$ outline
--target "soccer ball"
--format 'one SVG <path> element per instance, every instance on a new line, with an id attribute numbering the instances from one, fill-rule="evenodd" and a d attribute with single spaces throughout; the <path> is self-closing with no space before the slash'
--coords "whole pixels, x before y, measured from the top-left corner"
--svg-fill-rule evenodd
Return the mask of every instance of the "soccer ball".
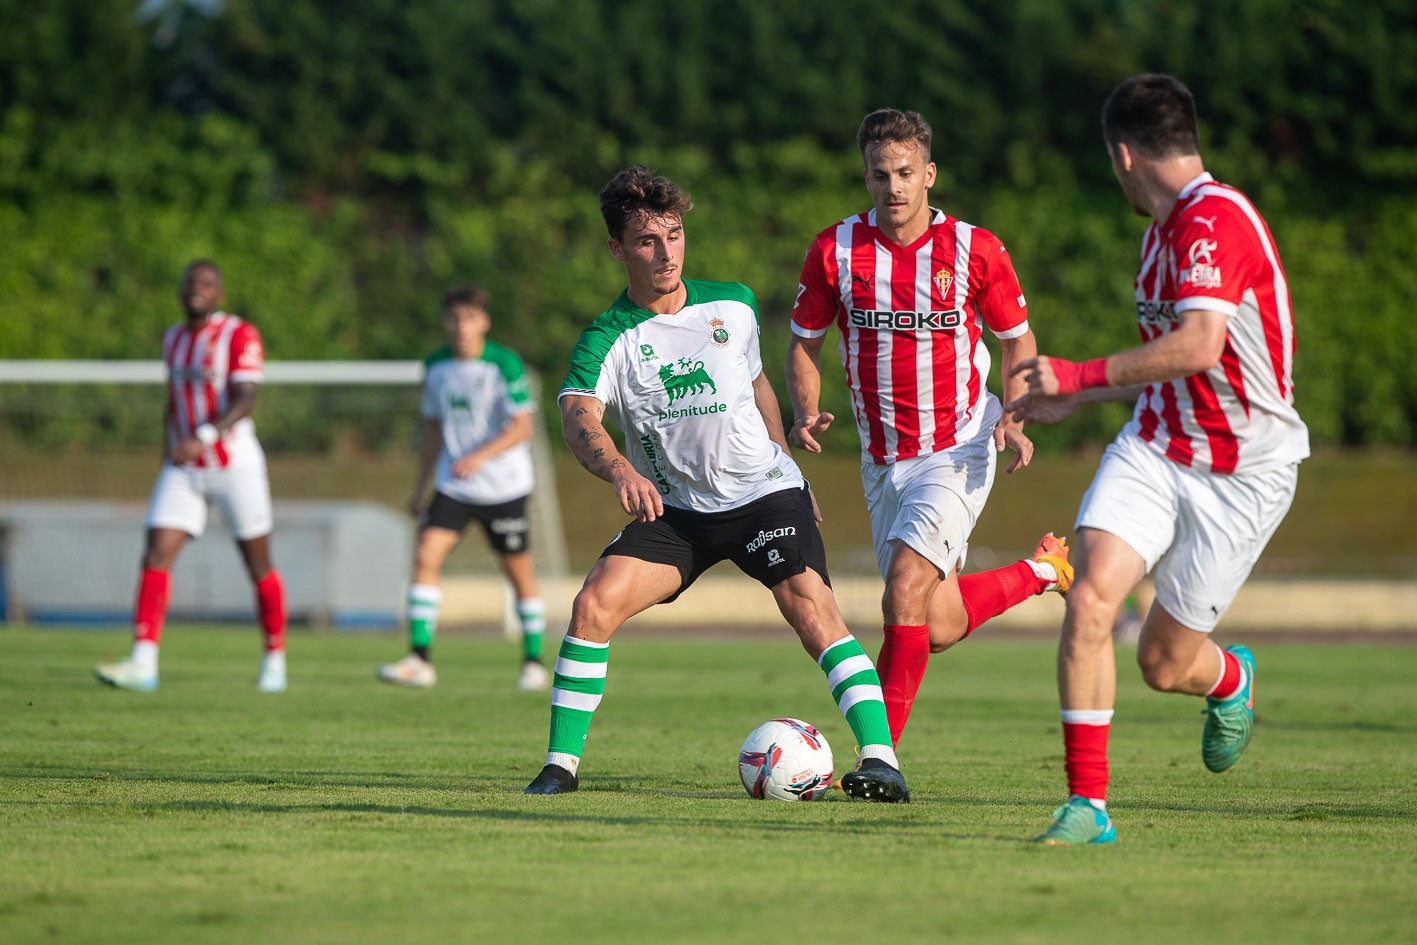
<path id="1" fill-rule="evenodd" d="M 819 799 L 832 784 L 833 762 L 831 750 L 824 736 L 813 726 L 797 719 L 780 718 L 765 722 L 750 733 L 741 747 L 738 762 L 740 779 L 746 791 L 754 798 L 788 801 L 809 801 Z"/>

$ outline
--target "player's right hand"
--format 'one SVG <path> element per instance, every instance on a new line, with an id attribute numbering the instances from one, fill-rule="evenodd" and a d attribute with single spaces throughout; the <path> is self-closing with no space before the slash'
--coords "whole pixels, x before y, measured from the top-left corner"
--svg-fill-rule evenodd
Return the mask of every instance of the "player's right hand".
<path id="1" fill-rule="evenodd" d="M 650 522 L 663 515 L 664 508 L 661 494 L 653 482 L 641 475 L 631 467 L 626 465 L 612 474 L 612 482 L 623 510 L 638 521 Z"/>
<path id="2" fill-rule="evenodd" d="M 187 437 L 174 444 L 169 453 L 169 459 L 173 465 L 184 465 L 195 461 L 202 456 L 204 448 L 202 442 L 195 437 Z"/>
<path id="3" fill-rule="evenodd" d="M 834 414 L 823 412 L 796 418 L 788 435 L 789 441 L 792 445 L 803 448 L 814 453 L 819 453 L 823 450 L 815 437 L 826 431 L 834 420 Z"/>

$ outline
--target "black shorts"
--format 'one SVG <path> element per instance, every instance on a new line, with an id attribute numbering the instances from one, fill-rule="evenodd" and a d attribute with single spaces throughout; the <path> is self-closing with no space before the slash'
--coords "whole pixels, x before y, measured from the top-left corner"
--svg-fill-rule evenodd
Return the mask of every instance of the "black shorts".
<path id="1" fill-rule="evenodd" d="M 529 551 L 529 522 L 526 511 L 527 496 L 494 505 L 478 505 L 466 503 L 438 492 L 420 519 L 420 528 L 438 527 L 462 534 L 471 519 L 478 519 L 493 550 L 502 555 Z"/>
<path id="2" fill-rule="evenodd" d="M 773 493 L 733 510 L 712 513 L 696 512 L 666 505 L 663 516 L 652 522 L 631 522 L 603 550 L 601 557 L 616 555 L 675 566 L 683 579 L 679 589 L 663 602 L 673 601 L 705 571 L 722 560 L 731 560 L 746 574 L 770 588 L 811 568 L 830 586 L 824 545 L 813 514 L 810 493 L 804 488 Z"/>

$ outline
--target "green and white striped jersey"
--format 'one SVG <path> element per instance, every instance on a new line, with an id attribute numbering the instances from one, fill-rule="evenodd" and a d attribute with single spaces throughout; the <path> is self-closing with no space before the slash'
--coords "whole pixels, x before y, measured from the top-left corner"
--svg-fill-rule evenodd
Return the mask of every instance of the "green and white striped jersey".
<path id="1" fill-rule="evenodd" d="M 754 399 L 752 383 L 762 370 L 758 337 L 757 304 L 753 291 L 743 284 L 684 280 L 687 296 L 685 307 L 674 314 L 655 314 L 638 307 L 624 294 L 585 329 L 572 353 L 571 364 L 558 396 L 589 395 L 605 403 L 607 416 L 625 435 L 625 453 L 636 470 L 656 483 L 667 505 L 711 513 L 735 508 L 774 492 L 803 486 L 803 476 L 791 457 L 770 439 Z"/>
<path id="2" fill-rule="evenodd" d="M 478 449 L 499 435 L 514 416 L 534 410 L 523 362 L 513 351 L 488 339 L 480 357 L 458 360 L 446 346 L 425 359 L 425 377 L 419 416 L 441 422 L 443 448 L 438 460 L 434 489 L 460 501 L 476 505 L 498 504 L 531 494 L 534 483 L 533 464 L 529 441 L 524 441 L 492 457 L 471 477 L 459 478 L 452 475 L 452 462 Z"/>

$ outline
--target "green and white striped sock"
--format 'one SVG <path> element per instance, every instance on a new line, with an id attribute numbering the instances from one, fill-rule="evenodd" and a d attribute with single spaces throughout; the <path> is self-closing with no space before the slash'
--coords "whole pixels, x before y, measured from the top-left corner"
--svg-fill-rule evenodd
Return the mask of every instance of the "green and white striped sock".
<path id="1" fill-rule="evenodd" d="M 521 627 L 524 660 L 539 660 L 541 656 L 545 627 L 545 606 L 542 598 L 525 598 L 517 601 L 517 612 Z"/>
<path id="2" fill-rule="evenodd" d="M 549 745 L 546 763 L 558 765 L 573 773 L 577 772 L 591 720 L 603 696 L 608 662 L 608 643 L 596 643 L 566 636 L 561 642 L 553 681 Z"/>
<path id="3" fill-rule="evenodd" d="M 437 621 L 442 598 L 440 587 L 431 585 L 411 584 L 408 589 L 407 608 L 408 627 L 411 648 L 427 659 L 429 650 L 436 634 Z"/>
<path id="4" fill-rule="evenodd" d="M 827 647 L 818 658 L 818 664 L 825 673 L 834 699 L 857 740 L 859 758 L 879 758 L 898 768 L 899 763 L 892 746 L 879 677 L 873 663 L 854 636 L 849 635 Z"/>

